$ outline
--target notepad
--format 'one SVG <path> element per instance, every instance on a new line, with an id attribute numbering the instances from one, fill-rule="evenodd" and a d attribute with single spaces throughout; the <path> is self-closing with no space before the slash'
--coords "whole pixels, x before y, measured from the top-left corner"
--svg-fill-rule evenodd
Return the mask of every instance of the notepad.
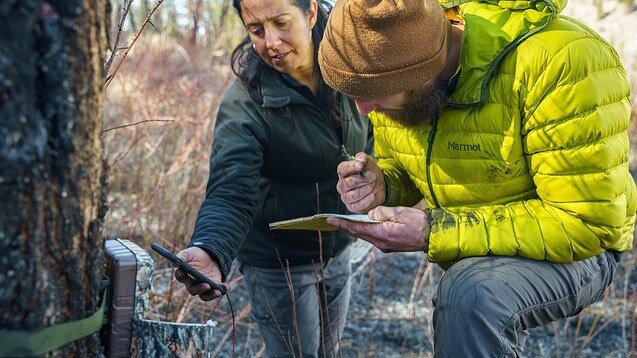
<path id="1" fill-rule="evenodd" d="M 307 217 L 303 217 L 287 220 L 270 223 L 269 226 L 271 230 L 299 230 L 322 231 L 335 231 L 339 229 L 326 223 L 326 219 L 330 217 L 348 220 L 356 222 L 367 223 L 380 223 L 381 221 L 370 219 L 366 214 L 353 214 L 349 215 L 343 214 L 323 213 Z"/>

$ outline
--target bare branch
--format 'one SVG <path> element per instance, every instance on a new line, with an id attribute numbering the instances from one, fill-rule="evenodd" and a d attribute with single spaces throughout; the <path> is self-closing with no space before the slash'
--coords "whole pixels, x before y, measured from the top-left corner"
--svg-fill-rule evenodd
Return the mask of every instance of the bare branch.
<path id="1" fill-rule="evenodd" d="M 175 122 L 172 120 L 160 120 L 154 119 L 156 120 L 150 119 L 152 120 L 144 120 L 137 122 L 123 125 L 109 128 L 102 131 L 102 133 L 105 133 L 110 131 L 127 127 L 135 126 L 141 124 L 149 122 Z"/>
<path id="2" fill-rule="evenodd" d="M 122 55 L 122 59 L 118 62 L 117 66 L 109 78 L 105 83 L 105 91 L 107 90 L 115 75 L 123 63 L 131 49 L 138 39 L 148 23 L 150 23 L 151 18 L 154 13 L 163 2 L 165 0 L 158 0 L 157 2 L 144 21 L 139 30 L 133 39 L 131 43 L 123 53 Z"/>
<path id="3" fill-rule="evenodd" d="M 116 35 L 115 42 L 111 48 L 111 52 L 105 64 L 104 70 L 107 74 L 118 51 L 118 46 L 120 39 L 121 34 L 123 30 L 123 25 L 126 18 L 128 14 L 133 0 L 125 0 L 121 13 L 118 25 L 118 31 Z"/>

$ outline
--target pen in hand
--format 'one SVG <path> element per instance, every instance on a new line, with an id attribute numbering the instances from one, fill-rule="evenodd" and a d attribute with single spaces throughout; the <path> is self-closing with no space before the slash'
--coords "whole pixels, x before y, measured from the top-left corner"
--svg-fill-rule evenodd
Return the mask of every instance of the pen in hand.
<path id="1" fill-rule="evenodd" d="M 341 154 L 343 158 L 343 160 L 351 161 L 352 160 L 356 160 L 355 156 L 348 153 L 344 145 L 341 145 Z M 360 171 L 359 174 L 361 177 L 365 177 L 366 172 L 365 169 L 365 163 L 363 163 L 363 167 Z"/>

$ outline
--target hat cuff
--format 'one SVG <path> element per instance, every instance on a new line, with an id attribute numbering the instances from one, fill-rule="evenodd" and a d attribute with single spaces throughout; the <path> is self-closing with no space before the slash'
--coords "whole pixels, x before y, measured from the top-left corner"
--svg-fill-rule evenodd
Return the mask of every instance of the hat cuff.
<path id="1" fill-rule="evenodd" d="M 450 41 L 452 30 L 451 24 L 449 24 L 443 40 L 440 49 L 435 56 L 425 61 L 417 63 L 413 65 L 386 72 L 366 74 L 349 72 L 331 65 L 330 60 L 326 59 L 326 51 L 321 51 L 321 67 L 323 78 L 330 87 L 349 96 L 368 98 L 380 98 L 416 88 L 423 85 L 434 78 L 442 71 L 447 57 L 448 41 Z M 342 66 L 346 68 L 349 66 Z"/>

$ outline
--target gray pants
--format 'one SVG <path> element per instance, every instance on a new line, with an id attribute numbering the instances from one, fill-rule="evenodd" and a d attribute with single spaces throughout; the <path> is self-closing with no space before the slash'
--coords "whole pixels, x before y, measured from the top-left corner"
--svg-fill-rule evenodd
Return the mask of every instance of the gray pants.
<path id="1" fill-rule="evenodd" d="M 606 252 L 595 257 L 582 261 L 564 264 L 557 264 L 546 261 L 535 261 L 517 257 L 476 257 L 461 260 L 444 273 L 434 298 L 434 345 L 435 357 L 512 357 L 520 355 L 526 338 L 525 330 L 577 314 L 589 305 L 599 300 L 610 283 L 617 268 L 617 254 Z"/>
<path id="2" fill-rule="evenodd" d="M 340 341 L 345 324 L 350 297 L 351 277 L 350 251 L 348 247 L 342 254 L 324 263 L 326 268 L 322 269 L 320 263 L 304 265 L 290 266 L 290 277 L 286 278 L 286 272 L 281 268 L 261 268 L 243 264 L 241 269 L 247 284 L 252 306 L 253 316 L 257 322 L 266 345 L 268 357 L 300 357 L 302 352 L 302 357 L 332 357 L 338 354 Z M 293 288 L 291 296 L 289 282 Z"/>

